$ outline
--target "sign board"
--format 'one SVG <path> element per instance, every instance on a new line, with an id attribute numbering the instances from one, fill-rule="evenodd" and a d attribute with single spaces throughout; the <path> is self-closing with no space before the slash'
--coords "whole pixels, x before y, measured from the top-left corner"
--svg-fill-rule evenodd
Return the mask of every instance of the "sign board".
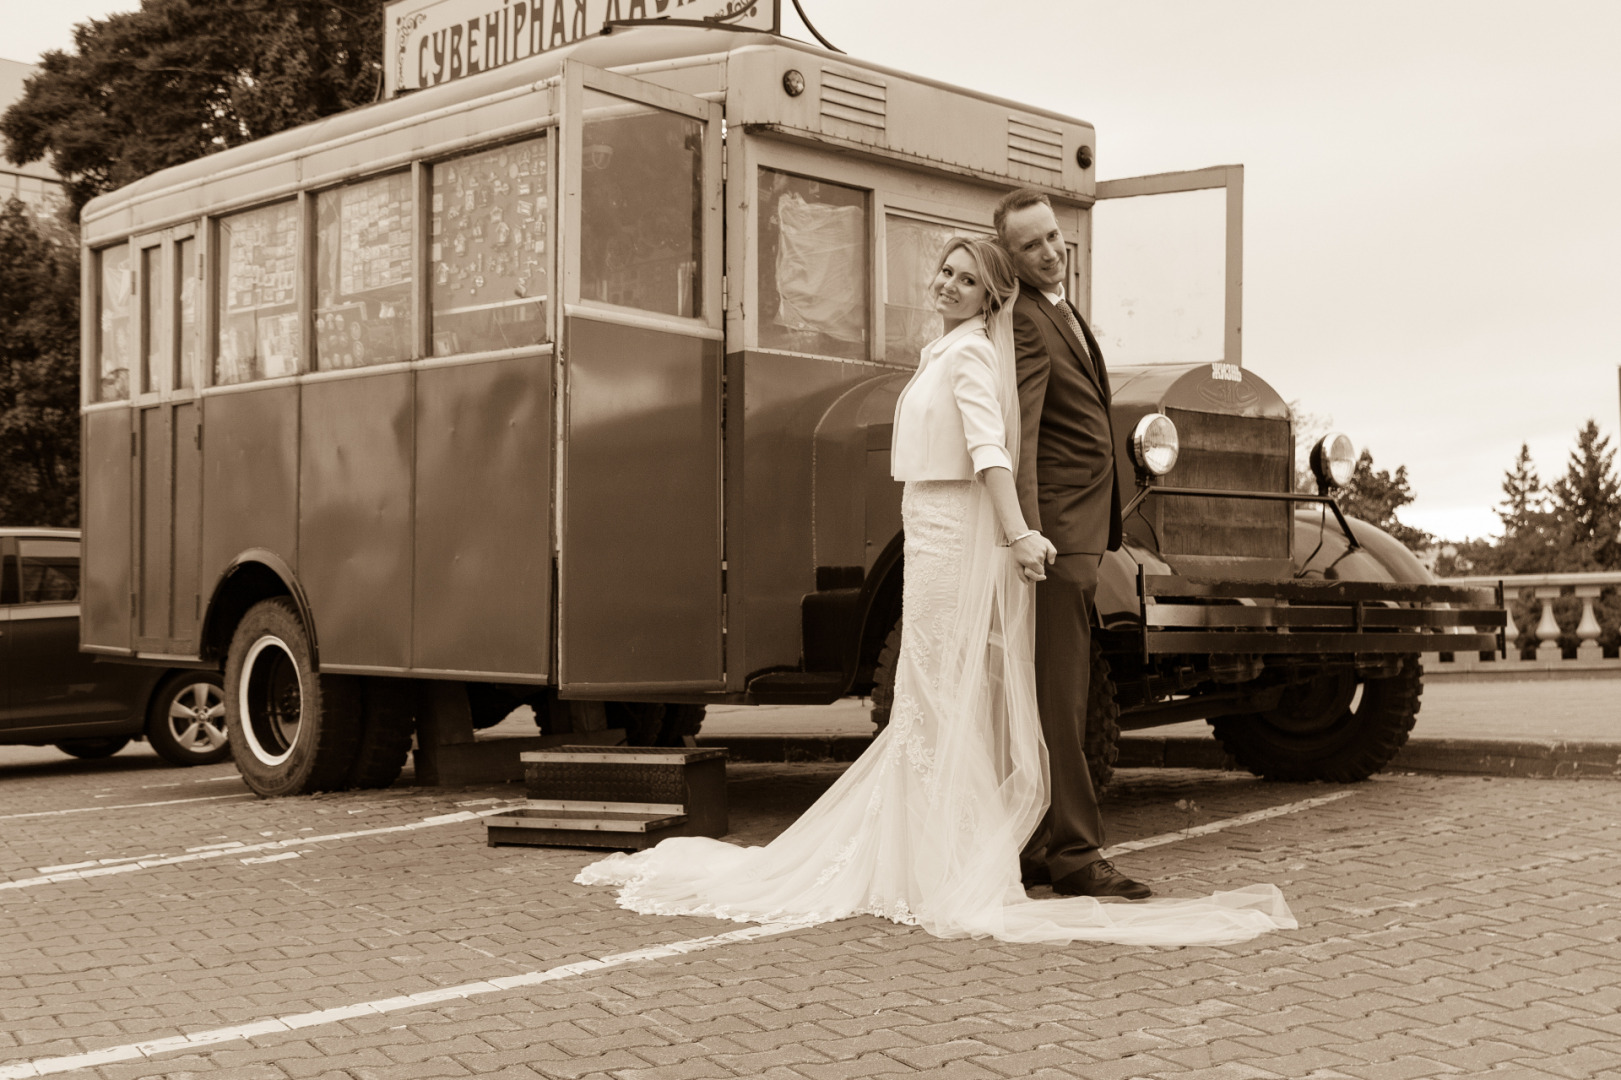
<path id="1" fill-rule="evenodd" d="M 684 22 L 703 22 L 777 33 L 780 0 L 395 0 L 385 7 L 384 71 L 386 96 L 460 79 L 562 47 L 600 32 L 609 21 L 667 19 Z"/>

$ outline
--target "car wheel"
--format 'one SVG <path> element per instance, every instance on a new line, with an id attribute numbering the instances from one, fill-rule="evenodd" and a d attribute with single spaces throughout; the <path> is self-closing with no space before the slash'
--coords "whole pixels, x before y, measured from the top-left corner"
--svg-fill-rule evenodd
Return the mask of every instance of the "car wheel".
<path id="1" fill-rule="evenodd" d="M 97 759 L 109 757 L 115 754 L 129 743 L 131 739 L 124 737 L 105 737 L 64 740 L 55 744 L 56 748 L 69 755 L 84 759 Z"/>
<path id="2" fill-rule="evenodd" d="M 146 729 L 147 740 L 157 754 L 172 764 L 186 766 L 215 764 L 230 757 L 222 677 L 215 672 L 200 671 L 178 671 L 161 683 L 149 706 Z"/>
<path id="3" fill-rule="evenodd" d="M 360 677 L 319 674 L 314 670 L 308 636 L 296 610 L 290 600 L 281 597 L 259 602 L 247 612 L 232 637 L 225 672 L 225 694 L 230 750 L 244 781 L 257 795 L 273 797 L 342 789 L 350 784 L 363 727 L 363 695 Z"/>
<path id="4" fill-rule="evenodd" d="M 1421 704 L 1422 668 L 1418 656 L 1406 656 L 1395 677 L 1362 679 L 1360 701 L 1356 701 L 1357 677 L 1352 671 L 1328 672 L 1288 688 L 1276 708 L 1263 712 L 1210 719 L 1215 737 L 1241 767 L 1268 780 L 1354 782 L 1365 780 L 1384 767 L 1407 741 Z"/>

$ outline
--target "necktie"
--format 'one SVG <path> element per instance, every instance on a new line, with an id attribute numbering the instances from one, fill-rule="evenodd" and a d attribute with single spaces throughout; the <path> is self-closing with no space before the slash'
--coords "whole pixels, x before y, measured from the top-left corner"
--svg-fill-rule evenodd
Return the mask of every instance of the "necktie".
<path id="1" fill-rule="evenodd" d="M 1067 321 L 1081 347 L 1081 357 L 1084 367 L 1091 368 L 1091 359 L 1086 342 L 1086 337 L 1074 310 L 1066 298 L 1059 301 L 1057 306 Z"/>

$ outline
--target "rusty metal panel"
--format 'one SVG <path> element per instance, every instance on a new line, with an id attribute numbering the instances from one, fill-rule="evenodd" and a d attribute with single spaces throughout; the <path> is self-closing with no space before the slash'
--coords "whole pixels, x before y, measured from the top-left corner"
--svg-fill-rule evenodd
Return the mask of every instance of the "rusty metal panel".
<path id="1" fill-rule="evenodd" d="M 203 505 L 209 508 L 202 525 L 202 581 L 205 592 L 211 592 L 223 573 L 240 554 L 251 549 L 267 549 L 289 565 L 297 568 L 299 390 L 295 385 L 207 396 L 203 405 L 206 434 L 203 461 Z"/>
<path id="2" fill-rule="evenodd" d="M 418 373 L 415 523 L 416 560 L 413 611 L 413 667 L 425 669 L 545 676 L 549 669 L 551 616 L 551 355 L 424 369 Z"/>
<path id="3" fill-rule="evenodd" d="M 801 649 L 801 597 L 816 589 L 813 543 L 813 443 L 818 422 L 846 390 L 880 370 L 871 365 L 799 355 L 744 352 L 742 385 L 729 387 L 734 410 L 742 396 L 743 468 L 727 477 L 734 489 L 734 505 L 741 508 L 742 520 L 732 522 L 733 549 L 729 551 L 729 605 L 747 625 L 745 653 L 738 659 L 746 672 L 799 664 Z"/>
<path id="4" fill-rule="evenodd" d="M 721 685 L 720 342 L 576 317 L 568 323 L 568 419 L 561 546 L 561 676 L 564 687 L 598 684 L 665 686 Z"/>
<path id="5" fill-rule="evenodd" d="M 84 415 L 83 546 L 81 600 L 81 644 L 108 648 L 131 649 L 131 594 L 133 586 L 131 562 L 131 489 L 132 485 L 131 416 L 129 409 L 92 411 Z"/>
<path id="6" fill-rule="evenodd" d="M 136 649 L 145 652 L 166 652 L 169 646 L 171 583 L 170 435 L 168 409 L 161 405 L 136 409 L 139 453 L 136 535 L 139 593 L 136 606 Z"/>
<path id="7" fill-rule="evenodd" d="M 182 401 L 173 406 L 170 428 L 172 436 L 171 451 L 173 486 L 171 505 L 173 510 L 172 559 L 172 594 L 171 652 L 192 655 L 198 652 L 200 542 L 201 538 L 201 487 L 200 410 L 196 401 Z"/>
<path id="8" fill-rule="evenodd" d="M 303 388 L 299 478 L 299 574 L 316 624 L 321 663 L 404 668 L 410 666 L 413 542 L 412 498 L 414 446 L 413 374 L 406 370 L 380 374 L 306 382 Z"/>

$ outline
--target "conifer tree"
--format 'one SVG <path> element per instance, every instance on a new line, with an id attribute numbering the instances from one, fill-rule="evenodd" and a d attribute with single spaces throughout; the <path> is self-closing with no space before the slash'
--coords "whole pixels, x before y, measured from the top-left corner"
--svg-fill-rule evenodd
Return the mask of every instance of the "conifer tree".
<path id="1" fill-rule="evenodd" d="M 1552 492 L 1562 543 L 1571 549 L 1573 555 L 1590 564 L 1570 569 L 1612 569 L 1621 565 L 1621 488 L 1614 469 L 1615 452 L 1609 448 L 1610 438 L 1601 435 L 1596 421 L 1590 420 L 1578 433 L 1576 447 L 1569 456 L 1566 475 L 1554 484 Z"/>

